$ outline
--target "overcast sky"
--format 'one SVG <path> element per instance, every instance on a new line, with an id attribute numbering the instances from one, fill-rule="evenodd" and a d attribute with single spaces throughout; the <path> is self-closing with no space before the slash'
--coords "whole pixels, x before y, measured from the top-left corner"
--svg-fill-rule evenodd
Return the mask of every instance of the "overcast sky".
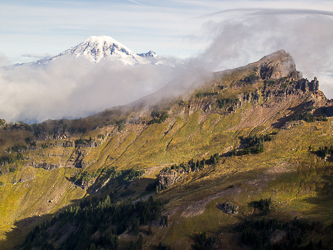
<path id="1" fill-rule="evenodd" d="M 162 1 L 142 0 L 79 0 L 64 1 L 46 0 L 0 0 L 0 66 L 21 62 L 28 62 L 57 54 L 84 41 L 90 36 L 108 35 L 114 38 L 136 53 L 155 51 L 158 55 L 191 59 L 184 64 L 189 70 L 146 66 L 139 68 L 122 67 L 109 64 L 91 66 L 85 62 L 64 61 L 45 71 L 34 70 L 24 67 L 10 73 L 0 69 L 0 117 L 12 122 L 17 120 L 36 121 L 66 117 L 75 118 L 96 112 L 115 105 L 125 104 L 143 96 L 152 93 L 182 74 L 188 75 L 194 67 L 201 67 L 211 71 L 238 67 L 257 60 L 270 53 L 283 49 L 290 53 L 294 58 L 298 69 L 310 80 L 316 75 L 320 83 L 320 88 L 329 98 L 333 98 L 333 1 L 277 1 L 264 1 L 168 0 Z"/>
<path id="2" fill-rule="evenodd" d="M 237 19 L 249 14 L 247 9 L 287 9 L 306 10 L 333 11 L 333 1 L 243 1 L 235 0 L 231 1 L 197 0 L 167 0 L 163 1 L 143 0 L 79 0 L 62 1 L 48 0 L 0 0 L 0 52 L 11 62 L 23 62 L 32 61 L 39 57 L 57 54 L 69 48 L 78 44 L 93 35 L 107 35 L 114 38 L 138 54 L 152 50 L 161 55 L 169 55 L 183 57 L 192 56 L 205 49 L 212 41 L 214 32 L 207 32 L 207 25 L 211 22 L 219 22 L 231 18 Z M 239 11 L 229 11 L 239 9 Z"/>

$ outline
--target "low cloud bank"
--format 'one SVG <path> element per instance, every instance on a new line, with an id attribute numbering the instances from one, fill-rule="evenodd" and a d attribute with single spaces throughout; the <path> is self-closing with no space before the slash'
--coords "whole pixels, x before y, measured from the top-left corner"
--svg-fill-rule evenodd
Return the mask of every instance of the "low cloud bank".
<path id="1" fill-rule="evenodd" d="M 75 59 L 69 56 L 55 60 L 44 67 L 32 67 L 28 65 L 17 66 L 13 68 L 0 71 L 0 117 L 5 119 L 10 122 L 23 121 L 31 123 L 43 121 L 47 119 L 72 118 L 83 117 L 103 110 L 109 107 L 126 104 L 156 91 L 181 74 L 182 69 L 159 65 L 149 65 L 127 66 L 120 63 L 105 61 L 94 64 L 85 59 Z"/>

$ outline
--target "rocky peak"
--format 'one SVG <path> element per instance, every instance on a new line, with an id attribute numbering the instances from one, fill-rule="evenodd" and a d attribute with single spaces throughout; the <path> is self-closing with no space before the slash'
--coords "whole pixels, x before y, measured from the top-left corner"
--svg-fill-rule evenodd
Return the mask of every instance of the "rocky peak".
<path id="1" fill-rule="evenodd" d="M 302 76 L 300 72 L 296 71 L 296 66 L 294 61 L 290 54 L 284 51 L 285 50 L 281 50 L 276 52 L 262 58 L 259 62 L 260 63 L 259 70 L 259 74 L 261 78 L 261 79 L 265 80 L 270 79 L 279 79 L 283 77 L 291 77 L 295 80 L 299 80 Z"/>
<path id="2" fill-rule="evenodd" d="M 82 43 L 62 53 L 69 54 L 75 57 L 84 57 L 89 59 L 94 62 L 98 62 L 103 59 L 112 60 L 120 60 L 126 64 L 134 64 L 142 61 L 135 53 L 119 42 L 112 38 L 107 36 L 91 36 L 86 40 Z"/>
<path id="3" fill-rule="evenodd" d="M 151 51 L 150 51 L 146 53 L 142 53 L 138 54 L 140 56 L 146 58 L 158 58 L 158 56 L 155 52 Z"/>

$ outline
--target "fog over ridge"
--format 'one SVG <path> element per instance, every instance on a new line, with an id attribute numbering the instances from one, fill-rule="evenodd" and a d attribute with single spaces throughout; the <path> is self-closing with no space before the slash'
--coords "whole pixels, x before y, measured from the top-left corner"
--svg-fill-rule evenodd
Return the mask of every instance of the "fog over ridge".
<path id="1" fill-rule="evenodd" d="M 295 61 L 297 69 L 302 72 L 304 77 L 312 79 L 316 76 L 320 82 L 320 88 L 328 98 L 333 98 L 333 56 L 329 56 L 333 54 L 333 11 L 327 11 L 307 10 L 299 9 L 234 9 L 217 12 L 206 15 L 200 18 L 206 21 L 203 28 L 207 34 L 213 34 L 213 40 L 211 45 L 197 58 L 213 71 L 238 67 L 258 60 L 262 57 L 269 54 L 282 49 L 291 54 Z M 231 12 L 241 12 L 236 18 L 225 18 L 224 14 Z"/>

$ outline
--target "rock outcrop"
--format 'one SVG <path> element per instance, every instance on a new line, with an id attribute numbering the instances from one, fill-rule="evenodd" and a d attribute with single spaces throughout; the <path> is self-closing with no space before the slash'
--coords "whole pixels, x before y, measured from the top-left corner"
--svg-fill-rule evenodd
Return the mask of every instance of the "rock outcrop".
<path id="1" fill-rule="evenodd" d="M 45 163 L 40 163 L 32 162 L 31 165 L 32 167 L 37 168 L 42 168 L 46 170 L 52 170 L 57 169 L 62 167 L 62 165 L 60 164 L 55 164 L 49 163 L 43 162 Z"/>
<path id="2" fill-rule="evenodd" d="M 281 50 L 264 57 L 259 61 L 260 65 L 259 68 L 259 72 L 260 78 L 264 80 L 271 79 L 279 79 L 283 77 L 287 77 L 292 76 L 297 79 L 297 80 L 301 78 L 302 76 L 300 72 L 296 71 L 296 66 L 293 59 L 290 54 L 285 52 L 284 50 Z"/>
<path id="3" fill-rule="evenodd" d="M 100 144 L 101 146 L 101 141 L 96 141 L 92 139 L 88 140 L 84 139 L 80 139 L 75 141 L 75 147 L 79 148 L 82 147 L 87 147 L 94 148 L 99 146 Z"/>
<path id="4" fill-rule="evenodd" d="M 175 170 L 170 170 L 166 171 L 161 171 L 159 175 L 159 185 L 164 189 L 183 179 L 184 177 L 183 175 L 179 173 Z"/>
<path id="5" fill-rule="evenodd" d="M 66 141 L 63 143 L 63 147 L 65 148 L 70 147 L 74 147 L 74 143 L 71 141 Z"/>
<path id="6" fill-rule="evenodd" d="M 71 156 L 69 160 L 68 159 L 67 167 L 84 168 L 87 164 L 83 161 L 86 154 L 85 152 L 77 148 Z"/>
<path id="7" fill-rule="evenodd" d="M 250 93 L 248 92 L 242 93 L 238 95 L 238 99 L 240 100 L 240 106 L 243 106 L 249 103 L 253 103 L 255 105 L 259 104 L 260 98 L 260 94 L 258 89 L 257 91 Z"/>
<path id="8" fill-rule="evenodd" d="M 238 214 L 238 212 L 239 206 L 232 204 L 234 203 L 228 202 L 224 202 L 226 203 L 219 204 L 216 206 L 220 211 L 221 209 L 224 213 L 231 214 Z"/>
<path id="9" fill-rule="evenodd" d="M 301 97 L 310 92 L 314 93 L 318 91 L 319 84 L 316 78 L 310 82 L 306 79 L 301 79 L 297 81 L 293 81 L 289 78 L 283 78 L 276 81 L 273 80 L 265 82 L 264 88 L 260 88 L 264 102 L 271 100 L 272 98 L 285 99 L 296 97 Z"/>
<path id="10" fill-rule="evenodd" d="M 56 140 L 60 139 L 64 139 L 68 138 L 69 134 L 69 131 L 68 133 L 67 127 L 60 126 L 53 128 L 53 138 Z"/>
<path id="11" fill-rule="evenodd" d="M 277 244 L 281 242 L 286 238 L 287 234 L 287 233 L 288 232 L 284 231 L 278 229 L 273 233 L 272 233 L 269 239 L 270 243 L 273 244 Z"/>
<path id="12" fill-rule="evenodd" d="M 18 183 L 22 183 L 35 179 L 35 176 L 31 175 L 24 177 L 18 180 L 15 179 L 12 183 L 13 185 L 14 183 L 14 185 Z"/>
<path id="13" fill-rule="evenodd" d="M 300 126 L 304 125 L 305 122 L 301 120 L 297 120 L 299 121 L 290 121 L 285 123 L 281 128 L 282 129 L 288 130 L 291 129 L 296 126 Z"/>

